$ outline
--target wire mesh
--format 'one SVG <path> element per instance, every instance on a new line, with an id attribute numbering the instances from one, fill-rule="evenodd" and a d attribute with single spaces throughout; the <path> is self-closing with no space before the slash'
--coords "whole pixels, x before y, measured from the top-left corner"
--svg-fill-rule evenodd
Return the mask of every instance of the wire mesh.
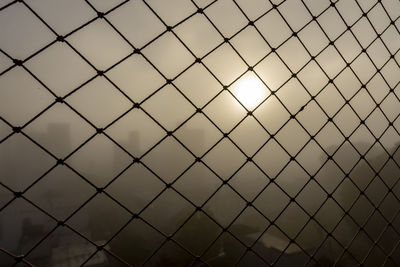
<path id="1" fill-rule="evenodd" d="M 19 0 L 0 2 L 0 61 L 1 104 L 0 113 L 1 188 L 0 229 L 1 265 L 78 266 L 137 266 L 219 266 L 400 266 L 399 103 L 400 67 L 398 61 L 400 45 L 399 30 L 400 3 L 396 1 L 313 1 L 309 0 L 263 1 L 218 0 L 212 1 L 71 1 L 38 1 Z M 242 96 L 238 84 L 248 81 L 250 75 L 262 90 L 258 99 L 249 100 Z"/>

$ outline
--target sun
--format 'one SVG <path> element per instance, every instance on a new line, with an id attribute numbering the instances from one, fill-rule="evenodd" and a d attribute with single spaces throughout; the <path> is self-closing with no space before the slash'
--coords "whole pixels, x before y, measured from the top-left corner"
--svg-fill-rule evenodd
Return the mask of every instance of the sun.
<path id="1" fill-rule="evenodd" d="M 270 93 L 268 89 L 254 73 L 248 73 L 242 77 L 232 85 L 231 91 L 236 97 L 248 110 L 252 110 L 260 104 Z"/>

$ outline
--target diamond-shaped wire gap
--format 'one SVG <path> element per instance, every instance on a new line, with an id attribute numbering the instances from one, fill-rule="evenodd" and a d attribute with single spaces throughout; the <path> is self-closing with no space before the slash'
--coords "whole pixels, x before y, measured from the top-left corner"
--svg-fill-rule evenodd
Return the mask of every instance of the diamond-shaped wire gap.
<path id="1" fill-rule="evenodd" d="M 160 265 L 161 266 L 190 266 L 194 259 L 194 257 L 182 248 L 172 241 L 169 240 L 164 243 L 162 247 L 158 249 L 152 257 L 145 262 L 145 265 L 154 266 Z"/>
<path id="2" fill-rule="evenodd" d="M 95 192 L 94 188 L 83 180 L 68 168 L 62 165 L 59 165 L 33 186 L 29 190 L 24 193 L 24 196 L 56 218 L 60 220 L 64 220 L 74 212 Z M 70 198 L 68 197 L 73 194 L 75 198 Z"/>
<path id="3" fill-rule="evenodd" d="M 2 88 L 0 91 L 0 113 L 2 117 L 14 125 L 22 126 L 39 113 L 50 105 L 54 101 L 54 97 L 39 83 L 22 68 L 16 68 L 0 76 L 0 87 Z"/>
<path id="4" fill-rule="evenodd" d="M 143 157 L 142 161 L 153 171 L 166 183 L 170 183 L 174 181 L 179 176 L 189 167 L 194 163 L 194 157 L 172 137 L 167 137 L 151 151 Z M 172 165 L 175 168 L 171 168 Z M 173 151 L 173 154 L 170 153 Z"/>
<path id="5" fill-rule="evenodd" d="M 319 16 L 317 20 L 319 24 L 322 28 L 323 30 L 330 40 L 334 40 L 342 34 L 347 28 L 336 9 L 334 8 L 328 8 L 324 13 Z"/>
<path id="6" fill-rule="evenodd" d="M 220 35 L 205 17 L 201 14 L 196 14 L 187 21 L 181 24 L 173 30 L 188 47 L 198 58 L 201 58 L 207 54 L 221 43 L 223 39 Z"/>
<path id="7" fill-rule="evenodd" d="M 230 180 L 229 184 L 243 197 L 248 201 L 252 201 L 257 196 L 261 193 L 262 189 L 269 183 L 269 179 L 265 175 L 255 164 L 250 162 L 243 166 Z"/>
<path id="8" fill-rule="evenodd" d="M 200 113 L 195 115 L 188 121 L 179 128 L 174 134 L 193 154 L 199 158 L 209 151 L 213 147 L 217 144 L 222 137 L 221 133 L 204 115 Z"/>
<path id="9" fill-rule="evenodd" d="M 317 142 L 324 150 L 327 154 L 332 155 L 337 149 L 339 145 L 337 144 L 341 144 L 345 139 L 345 138 L 342 133 L 332 122 L 328 122 L 317 134 L 315 137 L 315 139 Z"/>
<path id="10" fill-rule="evenodd" d="M 333 158 L 336 164 L 346 173 L 347 173 L 353 169 L 353 168 L 357 163 L 360 159 L 360 157 L 358 151 L 353 147 L 351 143 L 347 142 L 344 142 L 337 150 L 333 156 Z"/>
<path id="11" fill-rule="evenodd" d="M 234 265 L 239 266 L 248 266 L 248 264 L 252 265 L 253 266 L 263 266 L 268 264 L 268 261 L 267 261 L 259 256 L 252 250 L 251 251 L 245 250 L 245 251 L 241 257 L 240 257 L 238 262 Z"/>
<path id="12" fill-rule="evenodd" d="M 111 241 L 108 245 L 109 245 L 111 251 L 115 253 L 125 261 L 130 264 L 143 264 L 148 257 L 154 252 L 164 240 L 164 237 L 159 233 L 150 227 L 141 220 L 136 218 L 115 237 Z"/>
<path id="13" fill-rule="evenodd" d="M 45 264 L 53 265 L 59 262 L 64 262 L 70 258 L 77 258 L 76 260 L 77 264 L 82 264 L 90 255 L 96 251 L 96 247 L 94 245 L 66 227 L 59 227 L 49 236 L 36 248 L 26 257 L 28 261 L 38 265 L 47 265 Z M 43 253 L 54 253 L 54 257 L 43 258 Z M 59 240 L 68 240 L 68 242 L 63 245 L 59 245 Z M 80 248 L 85 253 L 80 254 L 77 253 L 76 248 Z"/>
<path id="14" fill-rule="evenodd" d="M 204 112 L 223 133 L 228 133 L 245 117 L 246 111 L 240 103 L 228 92 L 224 90 L 209 104 L 204 108 Z"/>
<path id="15" fill-rule="evenodd" d="M 365 127 L 363 128 L 364 124 L 360 124 L 361 121 L 360 121 L 359 117 L 349 105 L 345 105 L 336 115 L 333 120 L 333 121 L 338 129 L 345 137 L 346 138 L 350 138 L 354 143 L 355 141 L 354 146 L 358 147 L 357 146 L 356 138 L 360 133 L 360 129 L 366 129 L 367 134 L 369 133 L 367 128 Z M 361 139 L 362 141 L 360 142 L 365 142 L 369 139 Z"/>
<path id="16" fill-rule="evenodd" d="M 272 140 L 268 141 L 256 155 L 254 158 L 254 163 L 255 161 L 265 173 L 271 178 L 275 178 L 282 170 L 288 163 L 290 159 L 290 155 L 277 143 L 275 139 L 270 139 Z"/>
<path id="17" fill-rule="evenodd" d="M 278 9 L 285 19 L 290 26 L 293 31 L 297 32 L 307 24 L 312 18 L 307 10 L 301 0 L 298 0 L 294 1 L 286 1 L 281 4 Z M 294 12 L 297 16 L 293 16 Z"/>
<path id="18" fill-rule="evenodd" d="M 2 221 L 5 218 L 12 218 L 12 224 L 5 224 L 5 238 L 1 240 L 1 247 L 16 255 L 24 254 L 28 252 L 56 226 L 56 223 L 38 209 L 30 204 L 22 198 L 17 198 L 1 212 Z M 17 225 L 21 228 L 19 229 L 13 226 Z M 19 214 L 19 217 L 14 215 Z M 48 248 L 48 251 L 52 248 Z"/>
<path id="19" fill-rule="evenodd" d="M 335 78 L 346 66 L 346 63 L 337 51 L 333 46 L 329 46 L 319 54 L 316 58 L 316 60 L 321 67 L 322 69 L 328 76 L 331 79 Z"/>
<path id="20" fill-rule="evenodd" d="M 382 250 L 378 248 L 374 246 L 373 245 L 371 252 L 370 250 L 369 254 L 365 260 L 365 264 L 368 265 L 373 265 L 377 266 L 380 265 L 384 265 L 384 262 L 386 258 L 384 252 L 380 251 Z"/>
<path id="21" fill-rule="evenodd" d="M 352 72 L 350 68 L 346 68 L 335 78 L 334 83 L 336 87 L 344 97 L 347 101 L 348 100 L 352 99 L 361 86 L 361 84 L 357 78 L 357 76 Z"/>
<path id="22" fill-rule="evenodd" d="M 295 197 L 300 191 L 308 181 L 309 177 L 307 174 L 301 167 L 298 163 L 294 161 L 290 161 L 290 162 L 274 181 L 275 181 L 278 186 L 283 190 L 291 197 Z"/>
<path id="23" fill-rule="evenodd" d="M 119 92 L 103 77 L 99 77 L 82 87 L 76 92 L 68 98 L 68 103 L 77 111 L 87 119 L 91 121 L 97 128 L 103 128 L 113 121 L 126 111 L 131 107 L 131 102 Z M 90 103 L 81 102 L 81 99 L 91 99 Z"/>
<path id="24" fill-rule="evenodd" d="M 120 230 L 120 228 L 128 222 L 131 216 L 127 211 L 118 205 L 110 198 L 106 195 L 102 193 L 98 193 L 76 213 L 67 221 L 69 225 L 80 233 L 86 233 L 91 241 L 95 242 L 97 245 L 101 245 L 107 241 Z"/>
<path id="25" fill-rule="evenodd" d="M 147 152 L 162 140 L 165 138 L 165 131 L 140 109 L 134 109 L 121 118 L 104 131 L 108 135 L 124 149 L 133 155 L 139 157 Z"/>
<path id="26" fill-rule="evenodd" d="M 228 186 L 225 185 L 220 188 L 212 198 L 208 201 L 204 207 L 208 212 L 211 217 L 221 225 L 224 227 L 228 226 L 238 214 L 242 211 L 246 204 L 242 198 L 234 191 Z"/>
<path id="27" fill-rule="evenodd" d="M 260 77 L 272 91 L 276 91 L 280 87 L 291 77 L 291 73 L 275 53 L 272 53 L 262 61 L 255 67 L 255 71 L 257 72 Z"/>
<path id="28" fill-rule="evenodd" d="M 368 47 L 367 52 L 375 66 L 379 69 L 383 67 L 386 62 L 389 61 L 390 57 L 391 56 L 389 52 L 386 48 L 384 43 L 383 43 L 381 39 L 377 39 Z"/>
<path id="29" fill-rule="evenodd" d="M 231 225 L 230 224 L 229 231 L 242 242 L 245 246 L 250 246 L 262 235 L 263 231 L 269 227 L 269 223 L 255 208 L 251 207 L 247 207 Z"/>
<path id="30" fill-rule="evenodd" d="M 296 203 L 292 202 L 285 208 L 285 209 L 282 214 L 278 217 L 276 221 L 276 225 L 280 227 L 280 228 L 289 238 L 293 239 L 303 228 L 307 222 L 308 220 L 308 216 Z"/>
<path id="31" fill-rule="evenodd" d="M 258 19 L 259 17 L 263 15 L 271 9 L 272 5 L 269 1 L 257 0 L 253 1 L 251 5 L 248 5 L 248 2 L 244 0 L 238 0 L 234 1 L 241 10 L 242 10 L 246 17 L 252 20 Z"/>
<path id="32" fill-rule="evenodd" d="M 269 227 L 257 241 L 252 248 L 255 252 L 259 254 L 266 263 L 271 265 L 275 262 L 282 256 L 282 252 L 290 245 L 290 241 L 277 227 L 273 225 L 273 226 Z M 288 250 L 288 254 L 289 253 L 297 252 L 297 250 L 291 251 L 293 250 Z M 247 263 L 247 258 L 246 261 Z"/>
<path id="33" fill-rule="evenodd" d="M 262 212 L 262 214 L 272 221 L 276 219 L 286 207 L 290 203 L 290 199 L 275 183 L 271 183 L 257 198 L 254 202 L 255 207 Z"/>
<path id="34" fill-rule="evenodd" d="M 46 45 L 55 39 L 55 36 L 24 4 L 19 2 L 8 7 L 5 11 L 0 13 L 0 24 L 3 25 L 0 30 L 0 33 L 3 37 L 0 43 L 1 49 L 13 57 L 22 60 L 26 58 Z"/>
<path id="35" fill-rule="evenodd" d="M 5 184 L 8 187 L 17 192 L 23 191 L 23 190 L 49 170 L 55 164 L 55 160 L 39 147 L 21 134 L 17 134 L 12 136 L 0 144 L 0 158 L 1 156 L 0 164 L 1 182 Z"/>
<path id="36" fill-rule="evenodd" d="M 61 0 L 56 1 L 48 0 L 44 2 L 40 2 L 29 0 L 25 2 L 51 27 L 60 35 L 64 35 L 70 32 L 74 29 L 80 26 L 95 17 L 96 13 L 85 3 L 81 1 L 73 1 L 65 2 Z M 74 15 L 72 18 L 70 15 L 72 12 Z"/>
<path id="37" fill-rule="evenodd" d="M 122 0 L 87 0 L 86 2 L 88 3 L 97 10 L 104 13 L 108 12 L 108 11 L 120 6 L 122 4 L 126 3 L 126 1 Z"/>
<path id="38" fill-rule="evenodd" d="M 379 141 L 379 142 L 382 146 L 384 150 L 390 154 L 396 149 L 396 141 L 398 138 L 399 134 L 393 127 L 389 126 L 381 137 Z"/>
<path id="39" fill-rule="evenodd" d="M 224 43 L 224 44 L 220 46 L 210 54 L 205 57 L 202 61 L 219 80 L 221 82 L 225 85 L 228 85 L 235 81 L 239 75 L 243 73 L 246 69 L 246 65 L 242 60 L 236 53 L 229 44 Z"/>
<path id="40" fill-rule="evenodd" d="M 164 189 L 165 185 L 153 174 L 140 164 L 134 164 L 115 180 L 104 190 L 121 203 L 125 207 L 134 213 L 138 213 L 141 211 Z"/>
<path id="41" fill-rule="evenodd" d="M 335 5 L 341 16 L 344 20 L 347 25 L 352 25 L 358 20 L 362 17 L 362 11 L 357 4 L 358 3 L 354 0 L 349 0 L 351 1 L 338 1 Z"/>
<path id="42" fill-rule="evenodd" d="M 212 22 L 221 34 L 225 37 L 230 37 L 236 33 L 245 26 L 247 25 L 247 19 L 243 15 L 235 4 L 231 1 L 225 0 L 220 1 L 216 1 L 215 3 L 205 10 L 205 14 Z"/>
<path id="43" fill-rule="evenodd" d="M 268 43 L 272 48 L 276 48 L 279 46 L 293 34 L 289 28 L 276 10 L 272 10 L 262 17 L 257 20 L 255 24 Z M 266 27 L 262 25 L 275 25 L 275 27 Z"/>
<path id="44" fill-rule="evenodd" d="M 230 91 L 233 95 L 246 109 L 251 111 L 255 108 L 259 106 L 270 94 L 269 89 L 265 85 L 262 80 L 259 79 L 255 72 L 250 71 L 247 72 L 233 83 L 229 88 Z M 252 115 L 249 112 L 248 115 Z"/>
<path id="45" fill-rule="evenodd" d="M 349 212 L 349 214 L 355 222 L 359 225 L 364 225 L 366 222 L 369 216 L 374 210 L 374 208 L 364 195 L 360 195 L 360 196 L 356 201 Z"/>
<path id="46" fill-rule="evenodd" d="M 32 73 L 54 92 L 57 96 L 63 96 L 70 92 L 92 78 L 95 74 L 95 71 L 78 55 L 68 46 L 64 43 L 56 43 L 49 47 L 42 53 L 29 60 L 26 65 Z"/>
<path id="47" fill-rule="evenodd" d="M 301 82 L 307 89 L 310 94 L 314 96 L 318 94 L 326 85 L 329 79 L 327 78 L 325 74 L 317 64 L 315 61 L 310 61 L 297 75 L 297 76 Z"/>
<path id="48" fill-rule="evenodd" d="M 309 0 L 304 0 L 303 2 L 307 8 L 311 13 L 314 16 L 319 16 L 324 11 L 330 7 L 331 2 L 328 0 L 317 1 Z"/>
<path id="49" fill-rule="evenodd" d="M 188 221 L 186 221 L 183 227 L 175 234 L 174 239 L 181 244 L 195 255 L 200 255 L 217 236 L 221 231 L 220 227 L 211 220 L 202 212 L 197 211 Z"/>
<path id="50" fill-rule="evenodd" d="M 222 265 L 226 264 L 230 265 L 234 265 L 237 261 L 241 254 L 245 251 L 245 247 L 229 234 L 224 232 L 206 252 L 202 257 L 203 261 L 211 265 Z M 194 265 L 197 266 L 199 265 Z"/>
<path id="51" fill-rule="evenodd" d="M 345 103 L 345 101 L 340 93 L 333 84 L 329 83 L 321 92 L 316 98 L 317 102 L 326 113 L 329 117 L 333 117 L 342 107 Z"/>
<path id="52" fill-rule="evenodd" d="M 298 122 L 294 120 L 290 120 L 276 135 L 275 139 L 279 142 L 283 149 L 284 149 L 292 156 L 294 156 L 298 154 L 308 142 L 309 140 L 309 135 L 304 130 Z M 293 142 L 293 133 L 295 132 L 297 133 L 295 139 L 296 142 Z"/>
<path id="53" fill-rule="evenodd" d="M 148 46 L 141 51 L 166 77 L 170 79 L 174 78 L 194 62 L 194 58 L 192 54 L 184 47 L 174 35 L 173 33 L 167 32 L 161 36 Z"/>
<path id="54" fill-rule="evenodd" d="M 346 214 L 332 233 L 332 235 L 336 238 L 339 243 L 346 247 L 348 247 L 356 236 L 359 231 L 359 226 L 354 222 L 350 216 L 347 215 Z"/>
<path id="55" fill-rule="evenodd" d="M 246 158 L 242 153 L 228 138 L 225 138 L 215 146 L 211 151 L 207 153 L 203 159 L 203 161 L 217 173 L 222 179 L 226 180 L 230 178 L 238 169 L 241 166 L 245 163 Z"/>
<path id="56" fill-rule="evenodd" d="M 362 18 L 353 25 L 351 29 L 352 33 L 353 33 L 360 44 L 365 48 L 369 46 L 373 41 L 376 37 L 376 34 L 374 30 L 366 18 Z"/>
<path id="57" fill-rule="evenodd" d="M 264 130 L 254 118 L 250 116 L 245 119 L 238 127 L 234 129 L 230 135 L 230 138 L 250 157 L 256 153 L 261 147 L 269 137 L 268 133 Z"/>
<path id="58" fill-rule="evenodd" d="M 357 39 L 348 31 L 347 31 L 337 39 L 334 44 L 339 53 L 342 55 L 346 62 L 351 62 L 355 60 L 360 54 L 362 50 L 362 48 L 357 41 Z"/>
<path id="59" fill-rule="evenodd" d="M 193 114 L 195 110 L 191 103 L 186 100 L 179 92 L 176 88 L 171 85 L 167 85 L 146 101 L 142 105 L 143 108 L 162 125 L 166 129 L 170 131 L 174 130 L 179 126 L 188 118 Z"/>
<path id="60" fill-rule="evenodd" d="M 365 160 L 360 160 L 354 168 L 349 175 L 350 178 L 352 182 L 360 190 L 365 190 L 368 184 L 374 179 L 375 175 L 375 171 L 369 166 Z M 349 186 L 353 187 L 353 184 Z M 347 194 L 350 195 L 352 194 Z"/>
<path id="61" fill-rule="evenodd" d="M 213 97 L 219 93 L 221 85 L 219 83 L 209 72 L 202 64 L 195 64 L 176 79 L 174 83 L 197 107 L 201 108 L 209 102 Z M 197 83 L 193 83 L 194 79 L 198 79 Z"/>
<path id="62" fill-rule="evenodd" d="M 272 95 L 263 103 L 255 110 L 254 115 L 255 117 L 269 133 L 274 134 L 278 132 L 288 121 L 290 114 L 287 110 L 282 104 L 277 97 Z"/>
<path id="63" fill-rule="evenodd" d="M 142 1 L 128 1 L 124 6 L 118 8 L 107 15 L 107 19 L 122 33 L 124 37 L 136 47 L 140 48 L 146 45 L 149 41 L 153 40 L 165 31 L 165 27 L 163 24 L 151 11 Z M 96 7 L 98 1 L 93 1 L 93 3 Z M 146 27 L 142 27 L 142 25 L 146 25 Z"/>
<path id="64" fill-rule="evenodd" d="M 352 62 L 351 67 L 354 71 L 359 80 L 364 84 L 365 84 L 375 75 L 376 71 L 376 69 L 372 62 L 365 53 L 363 53 Z"/>
<path id="65" fill-rule="evenodd" d="M 253 27 L 247 27 L 242 31 L 231 39 L 230 42 L 248 64 L 253 65 L 257 63 L 271 51 L 269 46 L 264 40 L 258 31 Z"/>
<path id="66" fill-rule="evenodd" d="M 329 236 L 316 253 L 315 258 L 317 258 L 319 263 L 320 262 L 321 262 L 325 264 L 335 265 L 333 264 L 340 265 L 349 264 L 355 266 L 359 264 L 353 257 L 352 254 L 348 254 L 348 253 L 343 256 L 344 252 L 345 253 L 344 249 L 340 245 L 335 239 Z"/>
<path id="67" fill-rule="evenodd" d="M 115 32 L 115 30 L 105 22 L 101 20 L 96 20 L 77 32 L 67 37 L 67 41 L 71 43 L 74 47 L 76 49 L 99 70 L 105 70 L 119 61 L 131 53 L 131 48 L 129 44 Z M 118 51 L 115 53 L 107 53 L 112 50 L 113 51 Z"/>
<path id="68" fill-rule="evenodd" d="M 198 163 L 194 165 L 187 171 L 175 182 L 174 187 L 175 188 L 186 197 L 191 200 L 194 204 L 198 206 L 202 206 L 215 192 L 220 186 L 221 182 L 217 176 L 201 163 Z"/>
<path id="69" fill-rule="evenodd" d="M 289 67 L 292 73 L 296 73 L 311 59 L 307 52 L 301 44 L 297 38 L 291 38 L 276 50 L 279 55 L 283 60 Z"/>
<path id="70" fill-rule="evenodd" d="M 103 135 L 97 135 L 65 161 L 74 168 L 81 175 L 87 178 L 92 183 L 98 187 L 103 187 L 132 161 L 132 159 L 122 150 L 118 147 L 105 136 Z"/>
<path id="71" fill-rule="evenodd" d="M 123 89 L 124 94 L 130 97 L 134 101 L 140 103 L 155 91 L 160 88 L 165 84 L 165 80 L 152 66 L 142 55 L 135 54 L 130 57 L 119 64 L 107 72 L 107 77 L 109 77 L 114 84 Z"/>
<path id="72" fill-rule="evenodd" d="M 310 97 L 308 93 L 299 82 L 297 79 L 292 79 L 280 88 L 276 95 L 279 100 L 281 100 L 284 106 L 288 109 L 291 114 L 295 114 L 305 105 L 309 102 L 311 98 Z"/>
<path id="73" fill-rule="evenodd" d="M 311 175 L 315 175 L 319 169 L 320 169 L 327 158 L 326 154 L 324 152 L 314 140 L 311 140 L 296 157 L 297 162 Z"/>
<path id="74" fill-rule="evenodd" d="M 397 198 L 392 192 L 386 191 L 385 193 L 385 197 L 381 201 L 379 204 L 379 213 L 381 213 L 383 217 L 390 221 L 394 219 L 398 211 L 397 205 L 399 202 Z"/>
<path id="75" fill-rule="evenodd" d="M 146 0 L 145 3 L 153 9 L 164 23 L 168 25 L 172 26 L 182 21 L 187 17 L 192 14 L 196 12 L 196 6 L 188 0 L 180 1 L 182 0 L 174 0 L 167 2 L 163 1 L 151 0 Z M 175 12 L 170 12 L 170 9 L 175 10 Z"/>
<path id="76" fill-rule="evenodd" d="M 310 220 L 304 228 L 299 234 L 296 238 L 296 243 L 301 247 L 312 255 L 317 251 L 318 245 L 322 243 L 325 237 L 325 230 L 320 226 L 313 220 Z"/>
<path id="77" fill-rule="evenodd" d="M 326 37 L 321 29 L 315 21 L 313 21 L 306 26 L 298 33 L 298 37 L 306 48 L 310 53 L 313 56 L 315 56 L 321 52 L 329 43 L 329 39 Z M 319 41 L 314 41 L 317 40 Z"/>
<path id="78" fill-rule="evenodd" d="M 340 207 L 336 203 L 332 198 L 328 198 L 327 200 L 315 215 L 315 218 L 318 222 L 326 231 L 331 232 L 339 222 L 342 218 L 344 215 L 344 213 Z M 332 214 L 330 215 L 327 214 Z"/>
<path id="79" fill-rule="evenodd" d="M 324 113 L 315 101 L 311 101 L 306 104 L 304 108 L 296 117 L 298 121 L 305 129 L 311 136 L 315 136 L 315 134 L 322 130 L 326 123 L 327 119 L 326 115 Z"/>
<path id="80" fill-rule="evenodd" d="M 188 201 L 183 198 L 172 189 L 168 188 L 151 203 L 143 212 L 140 216 L 143 218 L 164 234 L 169 235 L 175 232 L 182 223 L 193 213 L 194 207 Z"/>

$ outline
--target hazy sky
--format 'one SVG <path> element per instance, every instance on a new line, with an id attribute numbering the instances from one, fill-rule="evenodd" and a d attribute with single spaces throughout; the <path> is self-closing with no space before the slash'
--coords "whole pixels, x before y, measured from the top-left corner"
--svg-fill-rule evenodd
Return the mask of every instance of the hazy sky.
<path id="1" fill-rule="evenodd" d="M 248 20 L 231 1 L 220 0 L 206 9 L 205 13 L 218 28 L 219 34 L 201 13 L 174 28 L 174 32 L 192 51 L 196 57 L 202 57 L 223 41 L 222 35 L 229 38 L 234 35 L 229 44 L 225 44 L 203 59 L 204 64 L 215 74 L 218 81 L 209 74 L 202 65 L 196 65 L 178 77 L 174 83 L 195 105 L 201 107 L 219 92 L 221 84 L 229 85 L 251 65 L 251 67 L 271 51 L 262 36 L 275 48 L 293 33 L 274 9 L 259 19 L 272 5 L 266 1 L 236 1 L 250 19 L 256 20 L 257 31 L 252 27 L 247 27 L 239 34 L 233 35 L 246 25 Z M 350 99 L 357 116 L 347 107 L 335 117 L 344 132 L 349 132 L 357 117 L 365 118 L 374 107 L 374 101 L 379 102 L 388 90 L 388 85 L 393 88 L 398 82 L 399 64 L 392 59 L 381 71 L 389 85 L 385 83 L 380 75 L 375 75 L 367 86 L 370 94 L 363 90 L 353 98 L 355 91 L 376 73 L 374 65 L 380 67 L 389 59 L 390 53 L 395 54 L 400 46 L 398 31 L 393 24 L 388 28 L 390 21 L 380 4 L 367 15 L 378 33 L 386 30 L 381 39 L 369 44 L 377 36 L 365 17 L 352 27 L 352 31 L 363 47 L 368 47 L 368 56 L 373 60 L 373 64 L 364 53 L 351 64 L 360 81 L 347 69 L 336 77 L 346 64 L 333 47 L 328 47 L 316 59 L 330 79 L 335 77 L 335 84 L 346 99 Z M 132 48 L 103 19 L 97 19 L 86 27 L 68 36 L 67 40 L 71 47 L 63 43 L 56 43 L 25 63 L 26 67 L 57 95 L 64 96 L 95 75 L 94 69 L 81 59 L 71 48 L 75 48 L 98 69 L 105 70 L 132 52 Z M 148 60 L 157 67 L 166 78 L 173 78 L 195 60 L 172 33 L 167 32 L 148 46 L 147 43 L 165 31 L 165 26 L 142 1 L 131 1 L 107 14 L 106 18 L 137 48 L 145 47 L 142 51 Z M 0 16 L 1 49 L 13 58 L 24 59 L 55 39 L 55 35 L 22 4 L 18 3 L 7 8 Z M 11 123 L 21 125 L 52 102 L 53 97 L 25 71 L 16 68 L 1 76 L 2 92 L 1 115 Z M 106 80 L 100 76 L 69 98 L 68 102 L 98 126 L 103 127 L 129 108 L 131 103 Z M 133 55 L 107 73 L 107 77 L 119 87 L 134 101 L 140 102 L 164 84 L 164 78 L 141 56 Z M 296 37 L 292 38 L 277 50 L 279 56 L 288 65 L 284 66 L 276 54 L 272 53 L 255 67 L 256 73 L 270 89 L 275 90 L 289 78 L 291 71 L 297 72 L 311 58 Z M 84 1 L 32 1 L 25 2 L 36 12 L 60 35 L 65 35 L 96 16 L 95 11 Z M 171 85 L 167 87 L 145 102 L 142 106 L 168 129 L 173 130 L 196 110 Z M 293 79 L 281 88 L 277 96 L 292 114 L 311 99 L 299 82 L 303 83 L 312 95 L 316 95 L 329 80 L 314 62 L 310 62 L 299 74 L 299 80 Z M 303 29 L 297 35 L 312 55 L 318 54 L 329 42 L 315 21 L 302 28 L 312 17 L 300 2 L 292 0 L 281 4 L 279 9 L 293 30 Z M 225 131 L 229 131 L 246 113 L 229 94 L 223 93 L 205 108 L 205 112 Z M 169 25 L 174 25 L 197 10 L 190 1 L 148 1 L 148 5 Z M 255 113 L 268 130 L 274 132 L 289 115 L 272 95 Z M 334 9 L 330 8 L 317 19 L 330 39 L 335 39 L 346 27 Z M 333 116 L 345 101 L 331 84 L 316 99 L 328 115 Z M 346 61 L 351 62 L 362 49 L 349 31 L 334 42 Z M 353 24 L 362 12 L 353 1 L 339 1 L 337 7 L 347 24 Z M 325 120 L 325 114 L 311 101 L 304 113 L 298 116 L 309 122 L 307 114 L 313 114 L 314 125 Z M 398 101 L 396 97 L 390 95 L 381 106 L 386 116 L 392 119 L 396 117 Z M 304 1 L 315 16 L 329 6 L 328 1 Z M 399 6 L 397 1 L 382 1 L 392 20 L 397 19 Z M 95 8 L 103 12 L 116 5 L 119 1 L 92 1 Z M 66 118 L 63 112 L 50 112 L 42 119 L 61 121 L 61 116 L 70 123 L 75 122 Z M 1 70 L 6 69 L 13 63 L 1 53 Z M 379 125 L 380 111 L 376 111 L 370 120 L 370 124 Z M 367 11 L 374 3 L 361 1 L 360 6 Z M 211 1 L 197 1 L 198 6 L 205 6 Z M 269 89 L 263 88 L 266 92 L 259 102 L 269 95 Z M 274 118 L 268 118 L 272 110 Z M 10 1 L 2 1 L 3 6 Z M 234 86 L 230 89 L 235 93 Z"/>
<path id="2" fill-rule="evenodd" d="M 400 0 L 369 1 L 339 0 L 333 6 L 329 0 L 217 0 L 133 0 L 125 2 L 116 0 L 26 0 L 6 6 L 13 1 L 0 0 L 0 141 L 12 132 L 11 126 L 24 126 L 23 131 L 58 158 L 66 157 L 96 132 L 96 128 L 106 128 L 105 132 L 133 156 L 138 157 L 166 182 L 171 182 L 191 165 L 196 157 L 201 157 L 214 173 L 197 163 L 175 185 L 198 204 L 221 183 L 215 176 L 228 180 L 250 156 L 255 164 L 249 163 L 230 180 L 240 193 L 251 199 L 266 183 L 265 174 L 273 178 L 279 174 L 278 184 L 293 197 L 325 160 L 348 136 L 355 149 L 348 142 L 334 156 L 344 171 L 349 171 L 362 154 L 379 138 L 380 144 L 375 144 L 367 156 L 374 161 L 387 151 L 392 152 L 399 144 L 400 114 L 399 90 Z M 20 191 L 32 182 L 31 174 L 37 177 L 54 164 L 53 159 L 18 134 L 0 143 L 0 160 L 5 183 Z M 98 186 L 103 186 L 131 162 L 132 158 L 103 135 L 98 135 L 69 158 L 68 163 Z M 153 196 L 161 187 L 146 170 L 137 168 L 129 171 L 126 177 L 152 177 L 135 182 L 144 188 L 136 192 L 146 199 L 145 192 Z M 117 183 L 109 190 L 122 200 L 131 196 L 123 182 Z M 230 191 L 217 196 L 210 206 L 217 206 L 228 194 L 237 207 L 245 204 Z M 258 201 L 262 203 L 281 194 L 271 187 Z M 27 168 L 18 168 L 18 161 L 21 157 L 28 162 L 33 158 L 40 160 Z M 218 219 L 222 224 L 229 223 L 231 214 L 221 212 Z M 328 166 L 319 173 L 332 175 L 336 166 Z M 320 182 L 331 190 L 336 181 L 324 181 Z M 313 194 L 307 194 L 302 201 L 311 205 Z M 15 66 L 12 59 L 23 60 L 24 67 Z M 65 97 L 65 103 L 54 103 L 56 97 Z M 65 42 L 56 42 L 57 35 L 65 36 Z M 166 137 L 167 131 L 172 131 L 177 139 Z M 90 190 L 82 187 L 80 193 L 85 196 Z M 276 213 L 279 207 L 274 210 L 265 208 L 265 213 Z M 140 210 L 139 204 L 131 204 L 133 210 Z M 37 201 L 43 201 L 40 191 L 36 196 Z M 134 103 L 140 103 L 140 109 L 132 109 Z M 51 177 L 68 175 L 61 171 Z M 98 12 L 105 13 L 104 18 L 98 18 Z M 223 133 L 229 133 L 229 139 L 223 139 Z M 287 164 L 294 155 L 297 161 Z M 276 138 L 267 143 L 271 134 Z M 394 124 L 384 133 L 390 122 Z M 310 192 L 318 192 L 317 185 Z M 98 71 L 106 71 L 102 77 Z M 24 177 L 17 181 L 12 177 Z"/>

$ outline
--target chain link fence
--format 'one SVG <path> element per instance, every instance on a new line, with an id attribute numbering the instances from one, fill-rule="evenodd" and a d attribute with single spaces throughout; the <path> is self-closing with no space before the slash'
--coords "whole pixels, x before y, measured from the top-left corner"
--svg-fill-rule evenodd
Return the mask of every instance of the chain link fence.
<path id="1" fill-rule="evenodd" d="M 399 118 L 400 46 L 399 22 L 400 4 L 399 0 L 253 0 L 159 0 L 103 1 L 1 0 L 0 8 L 0 266 L 320 266 L 400 266 Z"/>

